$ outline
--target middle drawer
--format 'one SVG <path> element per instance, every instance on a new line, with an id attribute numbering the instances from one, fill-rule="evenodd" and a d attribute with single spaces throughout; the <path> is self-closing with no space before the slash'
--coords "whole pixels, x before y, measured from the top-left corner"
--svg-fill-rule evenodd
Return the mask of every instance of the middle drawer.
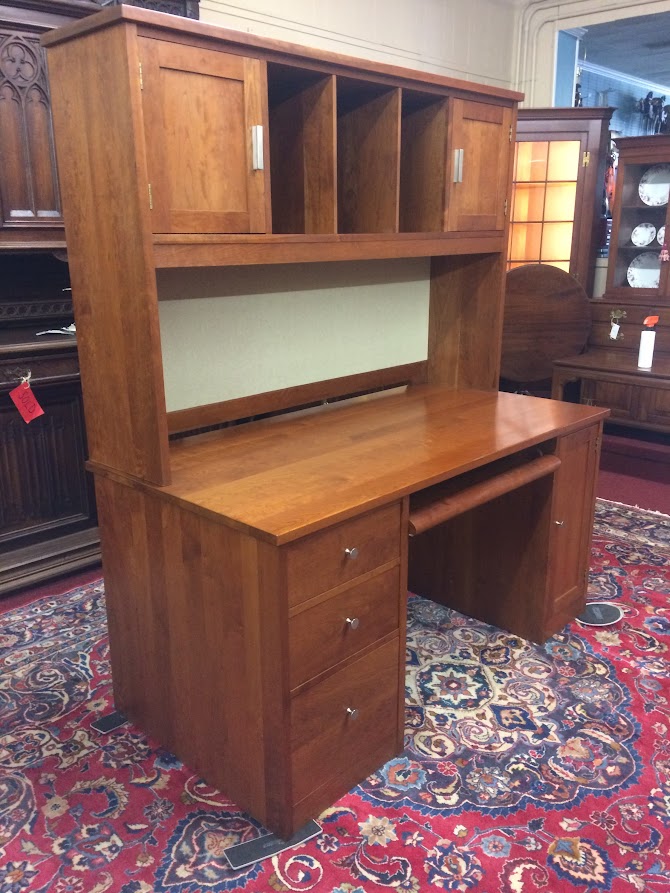
<path id="1" fill-rule="evenodd" d="M 289 621 L 290 685 L 292 689 L 366 647 L 397 629 L 399 625 L 400 587 L 400 569 L 398 565 L 293 616 Z"/>

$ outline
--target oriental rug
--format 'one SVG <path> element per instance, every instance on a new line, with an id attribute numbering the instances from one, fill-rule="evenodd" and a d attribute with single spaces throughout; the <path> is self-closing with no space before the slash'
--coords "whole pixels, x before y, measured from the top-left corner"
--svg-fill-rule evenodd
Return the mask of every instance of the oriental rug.
<path id="1" fill-rule="evenodd" d="M 575 621 L 541 647 L 413 596 L 409 601 L 406 749 L 320 816 L 322 832 L 304 845 L 238 871 L 229 868 L 223 852 L 229 845 L 260 835 L 259 825 L 130 724 L 101 736 L 90 725 L 112 708 L 102 580 L 0 614 L 0 893 L 216 893 L 220 891 L 322 891 L 326 893 L 439 890 L 523 893 L 670 891 L 670 517 L 598 501 L 589 598 L 619 603 L 624 617 L 610 628 L 583 627 Z"/>

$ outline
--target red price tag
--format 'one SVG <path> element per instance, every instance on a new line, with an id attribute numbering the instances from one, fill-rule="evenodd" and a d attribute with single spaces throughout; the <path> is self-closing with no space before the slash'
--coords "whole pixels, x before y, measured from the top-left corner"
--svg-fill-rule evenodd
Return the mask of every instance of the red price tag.
<path id="1" fill-rule="evenodd" d="M 43 410 L 36 399 L 28 381 L 25 381 L 8 393 L 10 397 L 16 406 L 25 422 L 29 423 L 34 419 L 44 414 Z"/>

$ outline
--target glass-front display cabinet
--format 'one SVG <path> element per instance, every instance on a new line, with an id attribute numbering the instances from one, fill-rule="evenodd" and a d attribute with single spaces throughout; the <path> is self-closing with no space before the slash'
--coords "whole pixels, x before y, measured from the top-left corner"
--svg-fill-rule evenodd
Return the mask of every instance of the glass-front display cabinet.
<path id="1" fill-rule="evenodd" d="M 551 264 L 573 275 L 590 295 L 592 289 L 595 261 L 603 226 L 602 217 L 604 168 L 609 136 L 608 127 L 613 108 L 551 108 L 547 109 L 523 109 L 519 111 L 516 141 L 508 257 L 508 270 L 527 264 Z"/>
<path id="2" fill-rule="evenodd" d="M 648 137 L 624 138 L 617 140 L 619 159 L 606 297 L 652 305 L 658 302 L 667 302 L 670 295 L 670 264 L 662 258 L 667 258 L 667 240 L 666 233 L 670 188 L 670 136 L 656 135 Z"/>

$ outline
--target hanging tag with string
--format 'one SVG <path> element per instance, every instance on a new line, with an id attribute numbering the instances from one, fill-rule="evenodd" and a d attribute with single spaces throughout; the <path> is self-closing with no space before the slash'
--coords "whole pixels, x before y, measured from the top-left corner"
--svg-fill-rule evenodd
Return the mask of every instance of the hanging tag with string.
<path id="1" fill-rule="evenodd" d="M 33 420 L 44 414 L 44 411 L 38 402 L 30 385 L 31 372 L 29 370 L 27 374 L 21 378 L 21 383 L 8 394 L 11 398 L 25 422 L 29 423 Z"/>

